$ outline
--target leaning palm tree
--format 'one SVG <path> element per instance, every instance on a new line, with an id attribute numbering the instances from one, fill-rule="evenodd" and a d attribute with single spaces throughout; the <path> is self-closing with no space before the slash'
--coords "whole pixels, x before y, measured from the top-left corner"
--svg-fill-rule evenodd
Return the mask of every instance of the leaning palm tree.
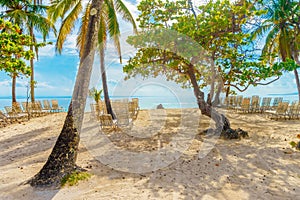
<path id="1" fill-rule="evenodd" d="M 28 182 L 33 186 L 43 186 L 52 185 L 59 186 L 62 178 L 78 169 L 76 166 L 76 162 L 81 129 L 85 104 L 88 93 L 88 88 L 95 54 L 97 37 L 100 18 L 100 12 L 103 0 L 92 0 L 90 12 L 89 11 L 90 16 L 87 28 L 87 34 L 85 35 L 84 50 L 80 59 L 80 63 L 76 79 L 71 103 L 70 103 L 68 111 L 63 127 L 54 147 L 47 161 L 41 170 Z M 67 7 L 76 4 L 75 0 L 69 1 L 62 1 L 62 6 Z"/>
<path id="2" fill-rule="evenodd" d="M 289 59 L 294 59 L 297 63 L 299 54 L 294 52 L 299 52 L 299 46 L 296 39 L 300 37 L 300 32 L 296 30 L 299 26 L 300 12 L 300 8 L 299 1 L 291 0 L 274 0 L 270 2 L 265 4 L 267 8 L 267 14 L 264 16 L 266 17 L 259 28 L 256 29 L 253 35 L 253 38 L 266 35 L 265 44 L 262 50 L 262 55 L 267 57 L 268 61 L 272 63 L 274 60 L 273 54 L 279 54 L 280 58 L 285 62 Z M 297 86 L 298 92 L 299 100 L 300 102 L 300 84 L 299 77 L 297 69 L 294 69 L 295 78 Z"/>
<path id="3" fill-rule="evenodd" d="M 129 10 L 121 0 L 104 0 L 103 5 L 101 12 L 99 28 L 98 40 L 100 59 L 100 65 L 102 81 L 102 84 L 107 113 L 111 114 L 114 119 L 115 117 L 111 105 L 108 92 L 106 72 L 105 69 L 105 52 L 107 40 L 108 36 L 113 39 L 117 51 L 120 58 L 120 62 L 122 62 L 121 53 L 120 36 L 119 21 L 118 23 L 117 13 L 121 14 L 122 18 L 123 19 L 129 22 L 133 25 L 134 32 L 136 33 L 137 29 L 135 22 Z M 63 46 L 63 44 L 67 36 L 71 31 L 75 21 L 82 9 L 82 2 L 80 1 L 74 2 L 74 5 L 66 7 L 61 11 L 59 9 L 63 3 L 57 1 L 53 1 L 53 3 L 49 10 L 49 15 L 54 21 L 58 18 L 58 13 L 63 12 L 65 14 L 68 9 L 71 9 L 70 14 L 64 18 L 63 22 L 60 29 L 57 42 L 56 47 L 59 53 L 61 53 Z M 89 13 L 92 4 L 88 3 L 84 12 L 81 22 L 79 33 L 77 40 L 77 46 L 80 52 L 79 54 L 81 58 L 84 49 L 84 45 L 85 36 L 87 33 L 87 25 L 89 21 Z"/>
<path id="4" fill-rule="evenodd" d="M 48 7 L 41 5 L 42 1 L 32 0 L 34 1 L 14 0 L 15 1 L 7 0 L 0 0 L 0 6 L 7 8 L 3 13 L 2 11 L 1 17 L 9 20 L 15 24 L 19 25 L 23 30 L 23 32 L 27 33 L 32 37 L 34 42 L 36 43 L 36 37 L 34 31 L 34 29 L 42 34 L 44 42 L 46 38 L 51 30 L 55 31 L 55 27 L 53 23 L 45 17 L 43 15 Z M 34 77 L 34 58 L 30 59 L 31 73 L 30 77 L 31 97 L 31 101 L 34 102 L 35 100 L 34 88 L 35 84 Z M 36 56 L 38 59 L 38 47 L 31 45 L 30 48 L 31 51 L 35 50 Z M 13 75 L 13 83 L 15 83 L 16 76 Z M 15 85 L 13 88 L 13 95 L 15 92 Z"/>
<path id="5" fill-rule="evenodd" d="M 89 15 L 86 23 L 82 23 L 85 27 L 85 32 L 83 37 L 82 35 L 82 48 L 80 58 L 80 64 L 73 92 L 72 100 L 70 104 L 63 128 L 49 157 L 46 163 L 40 171 L 30 182 L 32 186 L 35 186 L 59 184 L 62 177 L 69 174 L 78 169 L 75 164 L 77 156 L 80 133 L 83 118 L 84 108 L 86 101 L 91 74 L 95 51 L 99 36 L 99 30 L 102 26 L 100 22 L 103 10 L 105 6 L 101 4 L 108 1 L 102 0 L 92 0 L 91 4 L 88 5 L 86 9 L 85 15 Z M 63 25 L 60 30 L 56 47 L 59 52 L 62 48 L 57 47 L 62 46 L 67 34 L 69 34 L 74 23 L 82 9 L 81 1 L 67 0 L 60 1 L 54 0 L 52 2 L 55 7 L 51 6 L 52 10 L 49 12 L 51 19 L 57 19 L 66 15 L 63 21 Z M 65 25 L 69 23 L 69 27 Z"/>

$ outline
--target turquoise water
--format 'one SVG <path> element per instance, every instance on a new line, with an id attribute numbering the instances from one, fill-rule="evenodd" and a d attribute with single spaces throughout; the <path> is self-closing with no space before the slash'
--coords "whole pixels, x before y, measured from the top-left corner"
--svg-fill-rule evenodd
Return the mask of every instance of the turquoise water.
<path id="1" fill-rule="evenodd" d="M 196 108 L 197 106 L 195 98 L 187 97 L 180 97 L 180 99 L 176 97 L 172 96 L 134 96 L 132 97 L 111 97 L 112 101 L 114 99 L 120 99 L 129 98 L 127 99 L 135 98 L 139 98 L 139 104 L 141 109 L 155 109 L 158 104 L 162 104 L 164 108 Z M 54 99 L 58 100 L 59 105 L 63 107 L 66 111 L 70 103 L 71 97 L 69 96 L 46 96 L 42 97 L 36 97 L 36 100 L 50 100 Z M 298 95 L 296 94 L 269 94 L 265 96 L 268 97 L 272 97 L 273 99 L 276 97 L 283 97 L 285 101 L 289 101 L 290 103 L 295 100 L 298 100 Z M 0 110 L 4 111 L 4 106 L 10 106 L 11 104 L 11 97 L 0 97 Z M 19 102 L 26 102 L 26 97 L 18 97 L 17 100 Z"/>
<path id="2" fill-rule="evenodd" d="M 139 105 L 141 109 L 155 109 L 158 104 L 162 104 L 165 108 L 191 108 L 198 107 L 194 98 L 183 98 L 177 99 L 176 97 L 168 96 L 163 97 L 153 96 L 134 96 L 132 97 L 109 97 L 113 100 L 114 99 L 122 99 L 126 98 L 128 99 L 135 98 L 139 98 Z M 51 96 L 47 97 L 36 97 L 36 101 L 49 100 L 55 99 L 58 100 L 59 105 L 63 107 L 66 111 L 70 103 L 71 99 L 71 97 L 70 96 L 60 97 Z M 4 106 L 10 106 L 11 104 L 11 97 L 0 97 L 0 110 L 4 110 Z M 27 99 L 24 97 L 18 97 L 17 100 L 19 102 L 26 102 Z"/>

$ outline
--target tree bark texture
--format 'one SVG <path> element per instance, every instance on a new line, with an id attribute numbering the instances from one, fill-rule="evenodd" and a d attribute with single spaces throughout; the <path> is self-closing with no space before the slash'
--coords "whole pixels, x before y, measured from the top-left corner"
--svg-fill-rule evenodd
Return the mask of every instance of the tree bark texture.
<path id="1" fill-rule="evenodd" d="M 104 49 L 101 49 L 100 52 L 100 68 L 102 80 L 102 84 L 104 96 L 105 103 L 108 115 L 109 114 L 111 114 L 113 119 L 116 119 L 116 117 L 113 112 L 109 96 L 108 92 L 107 81 L 105 66 L 105 56 Z"/>

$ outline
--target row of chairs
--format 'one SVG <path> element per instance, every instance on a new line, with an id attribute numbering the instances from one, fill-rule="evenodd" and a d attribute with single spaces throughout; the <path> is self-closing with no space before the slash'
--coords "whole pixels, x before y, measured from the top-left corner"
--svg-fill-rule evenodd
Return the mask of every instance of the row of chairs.
<path id="1" fill-rule="evenodd" d="M 20 122 L 27 121 L 32 117 L 38 117 L 53 113 L 60 112 L 64 111 L 63 107 L 59 106 L 58 101 L 56 100 L 51 100 L 51 105 L 49 101 L 50 100 L 43 100 L 43 106 L 41 101 L 31 102 L 21 102 L 23 103 L 16 102 L 12 103 L 12 106 L 4 106 L 5 112 L 0 111 L 0 127 L 3 127 L 9 124 L 16 122 Z"/>
<path id="2" fill-rule="evenodd" d="M 282 118 L 287 119 L 299 119 L 300 117 L 300 103 L 297 101 L 293 101 L 290 105 L 288 101 L 284 101 L 282 97 L 275 97 L 271 105 L 272 98 L 270 97 L 266 97 L 260 98 L 259 96 L 255 95 L 250 98 L 250 97 L 243 98 L 243 96 L 230 96 L 224 100 L 223 104 L 227 109 L 237 111 L 235 112 L 252 113 L 264 113 L 268 116 L 273 119 L 278 119 Z"/>
<path id="3" fill-rule="evenodd" d="M 114 128 L 118 126 L 125 126 L 129 125 L 132 121 L 136 119 L 140 108 L 139 107 L 139 100 L 138 98 L 134 98 L 130 101 L 127 99 L 122 99 L 112 100 L 111 103 L 113 111 L 116 117 L 116 120 L 113 120 L 112 116 L 109 114 L 107 114 L 105 103 L 101 101 L 98 102 L 98 104 L 91 104 L 92 116 L 92 117 L 96 117 L 100 124 L 101 128 L 110 127 Z"/>

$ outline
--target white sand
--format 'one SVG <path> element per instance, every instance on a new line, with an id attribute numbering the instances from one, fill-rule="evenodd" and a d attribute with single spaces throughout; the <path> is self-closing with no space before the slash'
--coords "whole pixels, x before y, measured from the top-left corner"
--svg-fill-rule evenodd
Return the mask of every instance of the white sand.
<path id="1" fill-rule="evenodd" d="M 93 136 L 93 142 L 87 143 L 91 139 L 91 135 L 83 134 L 78 157 L 78 165 L 86 169 L 93 175 L 91 179 L 81 182 L 76 186 L 63 188 L 59 190 L 49 189 L 35 189 L 23 183 L 35 175 L 41 168 L 45 162 L 60 132 L 65 116 L 64 112 L 44 117 L 36 118 L 21 124 L 14 124 L 0 129 L 0 199 L 123 199 L 300 199 L 300 152 L 290 148 L 289 141 L 299 141 L 296 137 L 300 132 L 300 121 L 274 121 L 267 119 L 261 115 L 248 114 L 244 115 L 227 114 L 231 121 L 233 128 L 241 128 L 249 132 L 250 138 L 246 139 L 229 141 L 212 139 L 198 133 L 206 128 L 209 123 L 208 118 L 202 116 L 200 128 L 187 120 L 183 125 L 193 127 L 195 137 L 187 150 L 182 153 L 178 159 L 171 160 L 169 164 L 160 169 L 148 172 L 142 171 L 158 165 L 142 167 L 133 174 L 134 168 L 128 168 L 128 163 L 137 164 L 133 157 L 129 162 L 120 163 L 123 154 L 114 156 L 102 163 L 98 159 L 103 155 L 92 156 L 99 152 L 96 150 L 107 151 L 111 149 L 98 146 L 92 149 L 91 144 L 97 144 L 102 141 L 104 136 L 99 135 Z M 173 143 L 172 138 L 180 135 L 180 112 L 176 110 L 168 110 L 167 113 L 160 111 L 150 114 L 146 111 L 141 111 L 131 130 L 130 137 L 126 133 L 130 128 L 122 128 L 122 132 L 114 132 L 108 131 L 104 134 L 123 152 L 147 153 L 170 147 L 172 145 L 181 145 L 177 142 Z M 130 172 L 124 172 L 115 170 L 122 166 Z M 190 129 L 184 129 L 187 134 L 191 133 Z M 146 161 L 140 160 L 141 165 Z M 110 168 L 115 163 L 114 169 Z M 208 154 L 204 156 L 206 149 Z M 211 150 L 209 144 L 213 145 Z M 160 158 L 167 159 L 168 156 Z M 191 110 L 186 110 L 191 114 Z"/>

